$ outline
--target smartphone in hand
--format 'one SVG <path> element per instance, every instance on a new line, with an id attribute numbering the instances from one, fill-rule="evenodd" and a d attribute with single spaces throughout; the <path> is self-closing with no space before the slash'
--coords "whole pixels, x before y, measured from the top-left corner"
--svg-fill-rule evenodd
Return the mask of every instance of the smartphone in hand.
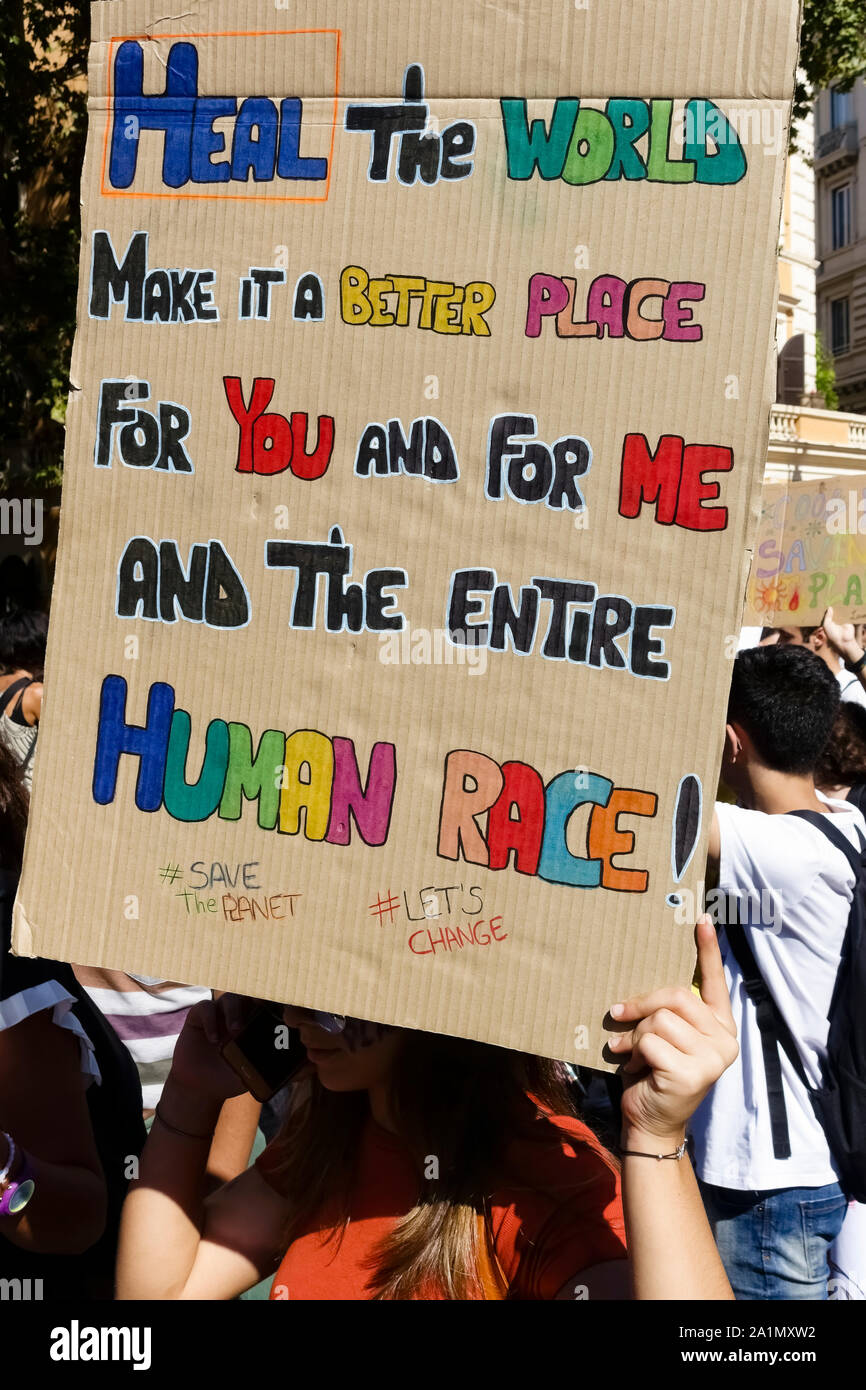
<path id="1" fill-rule="evenodd" d="M 280 1006 L 264 1006 L 257 1009 L 239 1034 L 222 1045 L 220 1051 L 225 1060 L 241 1078 L 254 1098 L 263 1103 L 271 1099 L 307 1061 L 306 1051 L 296 1030 L 287 1028 L 283 1020 Z"/>

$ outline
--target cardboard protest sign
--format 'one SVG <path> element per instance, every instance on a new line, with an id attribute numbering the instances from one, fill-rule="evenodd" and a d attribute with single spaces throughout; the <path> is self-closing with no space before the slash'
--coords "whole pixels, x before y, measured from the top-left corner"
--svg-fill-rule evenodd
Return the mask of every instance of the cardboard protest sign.
<path id="1" fill-rule="evenodd" d="M 800 483 L 767 485 L 762 494 L 760 519 L 747 592 L 747 607 L 744 621 L 765 626 L 818 626 L 826 609 L 832 605 L 836 621 L 860 622 L 866 619 L 866 475 L 843 475 Z"/>
<path id="2" fill-rule="evenodd" d="M 607 1005 L 631 992 L 691 978 L 705 834 L 768 430 L 777 236 L 799 13 L 794 0 L 732 0 L 707 8 L 659 0 L 584 7 L 564 2 L 188 0 L 177 17 L 148 0 L 94 4 L 79 310 L 58 566 L 30 835 L 16 913 L 15 949 L 220 987 L 597 1064 Z"/>

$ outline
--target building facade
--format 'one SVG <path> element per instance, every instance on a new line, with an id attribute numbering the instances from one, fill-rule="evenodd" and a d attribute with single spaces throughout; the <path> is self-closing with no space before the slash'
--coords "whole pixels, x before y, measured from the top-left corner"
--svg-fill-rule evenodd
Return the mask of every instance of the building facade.
<path id="1" fill-rule="evenodd" d="M 816 194 L 816 238 L 818 306 L 817 313 L 818 328 L 834 360 L 840 411 L 866 413 L 866 84 L 859 78 L 851 91 L 843 93 L 830 88 L 816 95 L 814 163 Z"/>
<path id="2" fill-rule="evenodd" d="M 772 409 L 765 482 L 794 482 L 846 473 L 866 473 L 866 378 L 863 382 L 862 415 L 852 388 L 857 358 L 853 336 L 841 337 L 842 311 L 832 308 L 834 296 L 848 298 L 848 329 L 854 326 L 856 244 L 852 242 L 832 251 L 834 215 L 837 238 L 853 235 L 856 224 L 866 229 L 866 208 L 859 224 L 846 220 L 848 203 L 854 209 L 857 157 L 851 135 L 833 125 L 833 140 L 825 138 L 831 121 L 840 122 L 862 99 L 864 106 L 861 128 L 866 142 L 866 86 L 860 81 L 847 104 L 836 101 L 831 110 L 830 93 L 821 93 L 816 103 L 817 139 L 812 117 L 796 130 L 797 151 L 789 158 L 780 227 L 777 326 L 778 361 L 776 403 Z M 828 410 L 816 389 L 816 338 L 820 331 L 825 348 L 833 352 L 839 395 L 839 410 Z M 866 234 L 860 244 L 863 308 L 856 313 L 866 377 Z M 851 190 L 833 199 L 838 188 Z M 837 338 L 831 330 L 835 315 Z"/>
<path id="3" fill-rule="evenodd" d="M 777 323 L 776 330 L 778 361 L 776 401 L 788 405 L 822 406 L 824 402 L 816 399 L 816 273 L 818 265 L 815 242 L 815 180 L 809 161 L 812 145 L 812 117 L 798 129 L 798 150 L 789 158 L 782 208 L 779 238 Z"/>

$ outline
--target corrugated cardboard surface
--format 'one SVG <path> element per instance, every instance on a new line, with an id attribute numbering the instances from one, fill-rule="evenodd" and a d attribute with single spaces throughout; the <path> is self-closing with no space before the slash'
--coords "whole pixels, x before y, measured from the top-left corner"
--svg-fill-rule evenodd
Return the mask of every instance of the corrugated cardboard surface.
<path id="1" fill-rule="evenodd" d="M 775 627 L 819 625 L 827 608 L 833 606 L 834 620 L 859 623 L 866 620 L 866 474 L 842 474 L 815 481 L 768 485 L 762 492 L 760 517 L 747 593 L 745 622 Z"/>
<path id="2" fill-rule="evenodd" d="M 60 547 L 30 832 L 16 914 L 16 950 L 223 987 L 598 1064 L 606 1006 L 636 990 L 691 978 L 693 917 L 703 875 L 703 837 L 680 884 L 672 880 L 671 843 L 677 788 L 688 773 L 702 781 L 705 812 L 715 791 L 724 707 L 768 432 L 777 235 L 798 12 L 789 0 L 764 5 L 497 3 L 187 3 L 178 17 L 155 3 L 95 3 L 89 140 L 83 180 L 83 252 Z M 264 568 L 267 539 L 325 540 L 336 525 L 353 549 L 353 580 L 376 568 L 406 568 L 411 584 L 397 596 L 412 629 L 443 630 L 452 570 L 489 567 L 516 592 L 538 575 L 590 582 L 602 593 L 676 608 L 675 626 L 665 634 L 668 682 L 541 657 L 545 619 L 530 655 L 489 651 L 483 675 L 464 665 L 384 664 L 377 634 L 290 629 L 293 574 Z M 187 778 L 197 779 L 209 720 L 243 721 L 254 733 L 311 729 L 353 740 L 363 778 L 374 742 L 394 743 L 399 774 L 387 843 L 338 845 L 260 829 L 252 802 L 238 821 L 183 822 L 134 807 L 137 758 L 122 757 L 114 801 L 97 806 L 91 791 L 101 683 L 108 673 L 128 680 L 127 721 L 143 725 L 150 684 L 168 681 L 193 725 Z M 199 94 L 304 98 L 302 153 L 327 155 L 335 108 L 336 38 L 273 31 L 340 30 L 339 89 L 327 201 L 294 202 L 292 185 L 206 185 L 207 198 L 117 196 L 103 171 L 112 56 L 122 36 L 145 36 L 144 91 L 162 92 L 172 35 L 199 35 Z M 646 893 L 584 889 L 438 856 L 437 835 L 445 756 L 458 748 L 533 766 L 545 784 L 576 768 L 658 795 L 655 817 L 623 816 L 635 850 L 614 863 L 650 873 Z M 773 139 L 746 141 L 747 175 L 734 185 L 508 180 L 499 97 L 526 96 L 531 114 L 550 120 L 553 97 L 655 96 L 714 98 L 738 122 Z M 706 282 L 701 342 L 557 339 L 548 323 L 537 340 L 524 336 L 529 277 L 537 271 L 576 278 L 578 310 L 596 275 Z M 175 540 L 184 561 L 192 544 L 220 539 L 249 590 L 252 620 L 240 631 L 115 617 L 117 562 L 132 536 Z M 370 136 L 343 129 L 345 105 L 355 98 L 398 102 L 407 64 L 422 64 L 433 117 L 476 123 L 472 177 L 428 186 L 369 182 Z M 728 528 L 708 533 L 657 524 L 650 504 L 632 521 L 618 515 L 620 462 L 626 433 L 732 448 L 734 470 L 719 475 Z M 148 266 L 214 268 L 220 323 L 126 323 L 119 305 L 106 323 L 87 316 L 92 231 L 108 230 L 118 256 L 137 230 L 149 231 Z M 569 510 L 484 499 L 485 448 L 492 416 L 535 415 L 543 441 L 582 435 L 592 447 L 585 528 Z M 341 322 L 338 275 L 346 267 L 496 287 L 488 338 Z M 335 449 L 327 474 L 315 482 L 236 472 L 238 431 L 223 395 L 223 376 L 275 378 L 272 411 L 335 417 Z M 191 412 L 192 475 L 93 463 L 100 380 L 127 376 L 150 383 L 150 401 L 177 401 Z M 354 476 L 355 447 L 368 422 L 435 416 L 449 431 L 459 457 L 459 482 Z M 258 894 L 299 893 L 292 918 L 239 923 L 193 909 L 183 896 L 197 864 L 257 862 Z M 274 291 L 270 322 L 238 322 L 238 278 L 284 260 L 288 285 Z M 411 933 L 498 917 L 500 939 L 414 953 Z M 292 287 L 309 270 L 323 279 L 325 322 L 292 321 Z M 143 132 L 133 190 L 159 191 L 163 136 Z M 453 888 L 437 918 L 424 922 L 421 890 Z M 572 854 L 586 856 L 586 812 L 574 814 L 567 835 Z M 130 634 L 140 639 L 137 659 L 124 655 Z"/>

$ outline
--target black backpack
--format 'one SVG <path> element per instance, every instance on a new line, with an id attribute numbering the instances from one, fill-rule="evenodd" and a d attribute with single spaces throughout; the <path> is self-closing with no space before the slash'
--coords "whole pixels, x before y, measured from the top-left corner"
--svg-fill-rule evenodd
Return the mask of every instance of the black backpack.
<path id="1" fill-rule="evenodd" d="M 820 1087 L 811 1087 L 794 1038 L 760 973 L 742 925 L 725 926 L 726 936 L 743 975 L 746 992 L 756 1007 L 757 1022 L 761 1036 L 775 1158 L 783 1160 L 792 1156 L 783 1088 L 779 1048 L 784 1050 L 809 1097 L 840 1173 L 840 1185 L 848 1197 L 866 1203 L 866 845 L 862 839 L 859 853 L 823 813 L 803 810 L 792 812 L 820 830 L 846 857 L 855 874 L 852 903 L 829 1013 L 828 1049 Z"/>

